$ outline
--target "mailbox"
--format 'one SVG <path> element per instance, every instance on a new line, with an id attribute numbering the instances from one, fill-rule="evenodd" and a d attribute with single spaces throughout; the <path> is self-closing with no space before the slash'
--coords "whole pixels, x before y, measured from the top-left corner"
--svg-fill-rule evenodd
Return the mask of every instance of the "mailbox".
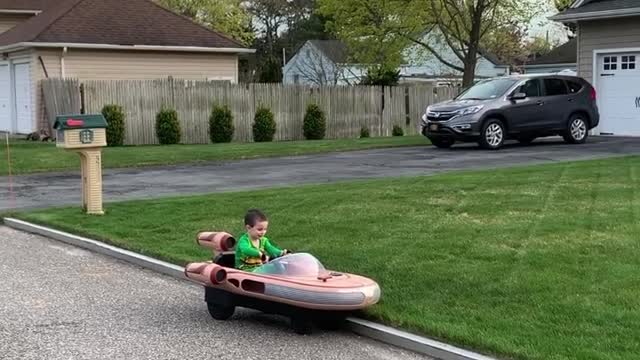
<path id="1" fill-rule="evenodd" d="M 107 123 L 102 114 L 83 114 L 81 115 L 61 115 L 56 117 L 53 127 L 56 131 L 56 143 L 57 147 L 69 149 L 75 149 L 103 147 L 107 145 L 106 136 L 106 131 Z"/>
<path id="2" fill-rule="evenodd" d="M 52 127 L 56 130 L 56 146 L 65 150 L 77 152 L 80 157 L 81 178 L 82 184 L 82 195 L 83 209 L 89 214 L 101 215 L 105 213 L 102 206 L 102 172 L 101 149 L 107 145 L 106 136 L 107 121 L 102 114 L 84 114 L 80 115 L 58 115 Z"/>

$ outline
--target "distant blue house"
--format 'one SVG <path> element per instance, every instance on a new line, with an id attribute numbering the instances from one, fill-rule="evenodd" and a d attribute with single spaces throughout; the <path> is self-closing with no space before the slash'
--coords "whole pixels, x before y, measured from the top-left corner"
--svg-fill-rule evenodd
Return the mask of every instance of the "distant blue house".
<path id="1" fill-rule="evenodd" d="M 350 62 L 346 45 L 339 40 L 310 40 L 303 44 L 293 57 L 286 64 L 283 68 L 283 84 L 331 85 L 355 85 L 366 75 L 366 67 Z M 400 67 L 401 82 L 425 82 L 437 85 L 444 85 L 457 86 L 461 84 L 462 72 L 456 70 L 445 64 L 432 54 L 419 45 L 414 45 L 407 48 L 404 54 L 405 64 Z M 476 79 L 487 78 L 509 74 L 509 66 L 500 62 L 494 55 L 483 52 L 479 57 L 476 69 Z M 432 35 L 428 35 L 423 38 L 423 42 L 428 42 L 443 60 L 463 68 L 462 61 L 457 57 L 452 49 Z"/>

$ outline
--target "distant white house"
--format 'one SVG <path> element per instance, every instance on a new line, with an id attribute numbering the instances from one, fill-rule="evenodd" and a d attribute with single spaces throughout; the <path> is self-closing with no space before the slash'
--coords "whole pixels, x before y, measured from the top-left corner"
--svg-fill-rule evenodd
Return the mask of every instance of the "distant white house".
<path id="1" fill-rule="evenodd" d="M 286 64 L 283 69 L 283 84 L 331 85 L 350 85 L 357 84 L 366 74 L 366 68 L 360 65 L 349 61 L 348 50 L 345 44 L 337 40 L 310 40 L 303 44 L 293 57 Z M 419 45 L 413 45 L 406 49 L 404 56 L 406 63 L 399 68 L 402 82 L 427 82 L 442 85 L 461 85 L 462 73 L 445 64 L 432 54 Z M 500 62 L 495 56 L 482 51 L 477 63 L 476 72 L 476 79 L 487 78 L 509 74 L 509 66 Z M 451 48 L 435 37 L 427 35 L 423 38 L 439 55 L 443 60 L 463 68 L 463 63 L 455 54 Z"/>

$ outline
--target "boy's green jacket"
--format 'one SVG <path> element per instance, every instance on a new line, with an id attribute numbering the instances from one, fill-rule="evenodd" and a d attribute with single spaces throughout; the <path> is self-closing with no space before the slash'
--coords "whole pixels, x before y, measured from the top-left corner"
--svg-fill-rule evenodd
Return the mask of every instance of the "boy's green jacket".
<path id="1" fill-rule="evenodd" d="M 258 248 L 255 247 L 250 240 L 248 233 L 244 233 L 239 239 L 236 247 L 235 256 L 235 268 L 247 271 L 252 271 L 262 265 L 262 260 L 260 257 L 260 252 L 265 253 L 271 258 L 281 256 L 282 250 L 271 244 L 267 237 L 261 237 Z"/>

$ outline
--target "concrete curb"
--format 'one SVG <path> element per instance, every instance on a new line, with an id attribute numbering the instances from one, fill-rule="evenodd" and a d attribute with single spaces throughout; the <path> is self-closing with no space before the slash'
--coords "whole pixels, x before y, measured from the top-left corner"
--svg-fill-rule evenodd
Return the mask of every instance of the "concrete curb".
<path id="1" fill-rule="evenodd" d="M 402 331 L 376 323 L 357 318 L 347 318 L 347 327 L 356 334 L 383 342 L 394 346 L 426 355 L 440 360 L 495 360 L 495 359 L 430 339 Z M 150 269 L 181 280 L 190 281 L 184 275 L 184 268 L 179 266 L 126 250 L 94 240 L 12 218 L 4 218 L 4 224 L 12 228 L 54 239 L 69 244 L 122 260 L 144 268 Z"/>
<path id="2" fill-rule="evenodd" d="M 495 360 L 495 359 L 437 341 L 406 332 L 373 322 L 357 318 L 349 318 L 347 325 L 348 328 L 357 334 L 405 349 L 430 356 L 437 359 L 448 360 Z"/>
<path id="3" fill-rule="evenodd" d="M 130 251 L 123 249 L 94 240 L 23 221 L 11 218 L 4 218 L 4 224 L 12 228 L 40 235 L 105 255 L 117 258 L 176 278 L 187 279 L 184 275 L 184 268 Z"/>

